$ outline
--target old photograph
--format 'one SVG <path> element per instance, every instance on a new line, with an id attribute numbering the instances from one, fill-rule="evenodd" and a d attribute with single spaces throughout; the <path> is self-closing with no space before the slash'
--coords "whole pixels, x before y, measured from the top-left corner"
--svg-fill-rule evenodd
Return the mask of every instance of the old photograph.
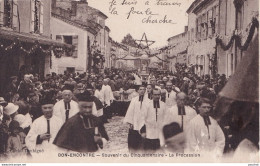
<path id="1" fill-rule="evenodd" d="M 0 148 L 0 163 L 159 163 L 259 163 L 259 0 L 0 0 Z"/>

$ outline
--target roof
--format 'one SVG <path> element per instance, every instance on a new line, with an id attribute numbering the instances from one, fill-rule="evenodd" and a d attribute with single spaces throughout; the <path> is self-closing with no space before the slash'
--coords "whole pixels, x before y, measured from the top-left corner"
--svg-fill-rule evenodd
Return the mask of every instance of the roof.
<path id="1" fill-rule="evenodd" d="M 174 38 L 184 34 L 188 32 L 184 32 L 179 34 L 178 34 L 167 39 L 168 43 L 169 41 L 170 40 Z"/>
<path id="2" fill-rule="evenodd" d="M 189 14 L 198 3 L 198 2 L 202 0 L 195 0 L 190 6 L 187 10 L 187 11 L 185 12 Z"/>
<path id="3" fill-rule="evenodd" d="M 99 10 L 89 6 L 87 6 L 87 9 L 90 9 L 88 10 L 89 14 L 94 14 L 92 15 L 96 14 L 104 18 L 105 19 L 109 18 L 103 13 Z"/>
<path id="4" fill-rule="evenodd" d="M 96 29 L 97 27 L 98 26 L 93 23 L 94 22 L 89 21 L 86 23 L 81 22 L 83 21 L 73 20 L 72 20 L 66 17 L 64 17 L 60 15 L 53 13 L 52 12 L 52 17 L 56 18 L 65 22 L 69 24 L 82 29 L 90 32 L 95 35 L 98 33 Z"/>

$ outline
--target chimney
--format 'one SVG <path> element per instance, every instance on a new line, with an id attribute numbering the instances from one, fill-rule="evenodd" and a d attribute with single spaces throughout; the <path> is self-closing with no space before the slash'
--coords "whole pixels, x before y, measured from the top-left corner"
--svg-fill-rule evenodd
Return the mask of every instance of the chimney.
<path id="1" fill-rule="evenodd" d="M 52 0 L 51 6 L 52 8 L 56 8 L 56 0 Z"/>
<path id="2" fill-rule="evenodd" d="M 187 32 L 188 30 L 188 26 L 185 26 L 184 31 Z"/>
<path id="3" fill-rule="evenodd" d="M 72 16 L 76 16 L 77 12 L 77 1 L 72 1 L 71 4 L 71 14 Z"/>

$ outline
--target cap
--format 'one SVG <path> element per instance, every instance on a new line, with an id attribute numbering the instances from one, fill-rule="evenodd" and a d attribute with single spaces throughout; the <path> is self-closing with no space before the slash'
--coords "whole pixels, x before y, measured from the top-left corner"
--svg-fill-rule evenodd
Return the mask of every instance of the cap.
<path id="1" fill-rule="evenodd" d="M 76 97 L 78 100 L 78 101 L 93 102 L 94 100 L 94 99 L 88 91 L 85 91 L 85 92 L 77 94 Z"/>
<path id="2" fill-rule="evenodd" d="M 179 125 L 178 123 L 174 122 L 170 124 L 164 126 L 163 129 L 164 138 L 167 139 L 172 137 L 182 132 L 182 130 Z"/>

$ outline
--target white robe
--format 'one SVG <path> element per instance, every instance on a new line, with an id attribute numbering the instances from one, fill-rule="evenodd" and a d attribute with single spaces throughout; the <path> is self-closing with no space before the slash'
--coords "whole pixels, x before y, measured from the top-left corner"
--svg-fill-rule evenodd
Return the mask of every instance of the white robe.
<path id="1" fill-rule="evenodd" d="M 142 81 L 140 77 L 138 75 L 134 74 L 133 75 L 135 79 L 134 83 L 135 81 L 135 85 L 142 85 Z"/>
<path id="2" fill-rule="evenodd" d="M 148 98 L 148 93 L 145 93 L 144 95 L 144 99 L 152 101 L 150 100 L 153 100 Z"/>
<path id="3" fill-rule="evenodd" d="M 133 125 L 133 129 L 138 131 L 143 127 L 144 123 L 143 123 L 142 119 L 144 112 L 144 108 L 147 104 L 149 101 L 149 99 L 143 99 L 142 106 L 141 103 L 139 100 L 139 96 L 136 97 L 134 97 L 131 101 L 126 114 L 124 119 L 124 123 L 129 123 Z"/>
<path id="4" fill-rule="evenodd" d="M 166 125 L 171 123 L 174 122 L 178 123 L 180 126 L 181 128 L 182 124 L 182 115 L 178 115 L 178 108 L 177 104 L 175 105 L 170 108 L 168 108 L 165 114 L 164 123 Z M 197 117 L 197 115 L 196 111 L 192 108 L 188 106 L 185 106 L 185 114 L 187 115 L 183 115 L 183 130 L 185 131 L 187 126 L 191 119 L 192 120 L 196 115 Z"/>
<path id="5" fill-rule="evenodd" d="M 146 138 L 151 139 L 158 139 L 160 140 L 160 144 L 161 146 L 164 145 L 163 131 L 162 130 L 164 122 L 164 115 L 166 111 L 166 107 L 164 102 L 160 101 L 160 108 L 157 109 L 157 122 L 156 119 L 156 109 L 154 108 L 154 104 L 152 99 L 151 101 L 146 104 L 144 108 L 144 116 L 142 117 L 143 121 L 143 122 L 146 126 Z"/>
<path id="6" fill-rule="evenodd" d="M 222 130 L 218 124 L 217 121 L 210 117 L 211 125 L 209 125 L 209 133 L 208 135 L 208 130 L 201 115 L 198 115 L 192 119 L 189 124 L 185 132 L 187 143 L 186 152 L 196 152 L 205 153 L 214 152 L 212 153 L 220 157 L 223 153 L 223 152 L 225 144 L 225 138 L 224 134 Z M 209 136 L 210 133 L 210 138 Z"/>
<path id="7" fill-rule="evenodd" d="M 58 117 L 62 119 L 61 120 L 63 121 L 64 124 L 66 120 L 66 112 L 65 107 L 64 100 L 61 100 L 57 102 L 54 106 L 53 110 L 53 114 Z M 78 103 L 72 100 L 71 99 L 70 105 L 69 118 L 70 118 L 79 112 L 79 110 Z"/>
<path id="8" fill-rule="evenodd" d="M 99 91 L 100 90 L 95 90 L 94 95 L 96 97 L 103 103 L 104 103 L 104 98 L 103 98 L 101 90 Z"/>
<path id="9" fill-rule="evenodd" d="M 114 100 L 114 98 L 112 90 L 110 86 L 108 85 L 102 85 L 102 88 L 100 92 L 101 92 L 101 95 L 104 100 L 104 104 L 108 104 L 106 105 L 110 106 L 112 100 Z"/>
<path id="10" fill-rule="evenodd" d="M 49 141 L 48 140 L 44 140 L 41 144 L 36 145 L 36 143 L 38 135 L 44 134 L 47 133 L 47 119 L 43 116 L 42 116 L 38 118 L 32 123 L 31 128 L 28 134 L 25 139 L 26 145 L 32 154 L 33 155 L 37 154 L 38 149 L 41 152 L 39 153 L 45 152 L 52 151 L 56 150 L 57 147 L 53 144 L 53 141 L 55 138 L 63 123 L 62 123 L 61 119 L 53 115 L 50 119 L 50 133 L 51 137 Z"/>
<path id="11" fill-rule="evenodd" d="M 169 93 L 167 90 L 166 95 L 165 103 L 167 108 L 169 108 L 175 105 L 176 103 L 176 92 L 172 91 Z"/>

